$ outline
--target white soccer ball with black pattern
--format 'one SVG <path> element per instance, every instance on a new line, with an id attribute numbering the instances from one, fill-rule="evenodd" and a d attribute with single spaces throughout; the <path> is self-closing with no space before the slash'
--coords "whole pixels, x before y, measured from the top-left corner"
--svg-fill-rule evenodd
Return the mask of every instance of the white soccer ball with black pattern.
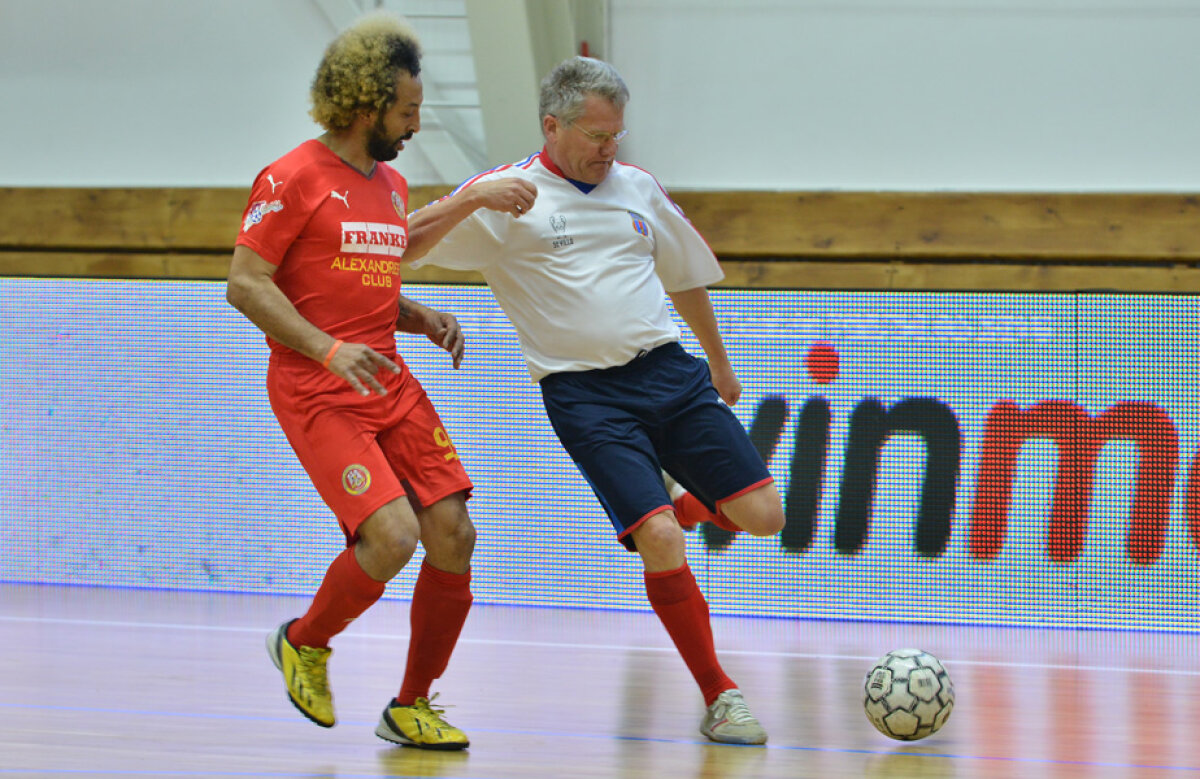
<path id="1" fill-rule="evenodd" d="M 890 652 L 878 660 L 866 676 L 864 683 L 864 707 L 867 716 L 876 729 L 888 737 L 899 740 L 918 740 L 937 732 L 945 723 L 953 710 L 955 699 L 954 687 L 948 673 L 936 657 L 919 649 L 900 649 Z"/>

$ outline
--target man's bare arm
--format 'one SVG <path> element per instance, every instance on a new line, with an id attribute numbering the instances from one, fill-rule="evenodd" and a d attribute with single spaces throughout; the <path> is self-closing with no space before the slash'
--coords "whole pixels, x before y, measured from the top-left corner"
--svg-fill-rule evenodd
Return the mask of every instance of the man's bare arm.
<path id="1" fill-rule="evenodd" d="M 700 343 L 708 360 L 714 385 L 722 399 L 729 405 L 734 405 L 740 397 L 741 385 L 733 371 L 719 331 L 714 311 L 706 288 L 701 287 L 669 294 L 675 309 L 687 324 Z"/>
<path id="2" fill-rule="evenodd" d="M 364 344 L 341 344 L 305 319 L 272 280 L 277 268 L 245 245 L 237 245 L 234 250 L 227 282 L 226 300 L 270 338 L 319 363 L 351 384 L 360 394 L 367 395 L 372 390 L 381 395 L 387 392 L 374 376 L 381 367 L 399 373 L 400 367 Z"/>
<path id="3" fill-rule="evenodd" d="M 425 335 L 436 345 L 444 349 L 451 354 L 454 368 L 459 369 L 463 356 L 465 343 L 461 328 L 456 318 L 451 314 L 433 309 L 401 295 L 399 299 L 400 308 L 396 327 L 398 331 Z"/>
<path id="4" fill-rule="evenodd" d="M 401 261 L 412 262 L 422 257 L 457 225 L 477 210 L 483 208 L 510 213 L 517 218 L 531 210 L 537 194 L 536 185 L 522 179 L 509 177 L 471 185 L 450 196 L 434 202 L 409 215 L 408 243 Z"/>

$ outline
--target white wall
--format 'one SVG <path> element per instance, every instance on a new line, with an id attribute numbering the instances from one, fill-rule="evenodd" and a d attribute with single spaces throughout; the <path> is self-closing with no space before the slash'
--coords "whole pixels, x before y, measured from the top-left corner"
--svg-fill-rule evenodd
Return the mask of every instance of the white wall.
<path id="1" fill-rule="evenodd" d="M 633 92 L 623 158 L 649 168 L 670 188 L 1200 191 L 1200 160 L 1193 149 L 1200 122 L 1193 81 L 1200 67 L 1200 0 L 611 0 L 610 59 L 624 72 Z M 307 90 L 313 69 L 334 29 L 324 0 L 0 0 L 0 186 L 245 186 L 265 163 L 318 130 L 307 117 Z M 458 181 L 458 168 L 439 163 L 432 125 L 397 161 L 414 184 Z M 426 81 L 458 83 L 464 65 L 453 57 L 454 41 L 432 41 L 447 57 L 426 60 Z M 387 0 L 388 8 L 420 13 L 462 9 L 461 0 Z M 438 20 L 418 23 L 438 35 Z"/>
<path id="2" fill-rule="evenodd" d="M 638 93 L 626 116 L 631 129 L 627 152 L 643 160 L 673 186 L 696 188 L 1038 190 L 1195 190 L 1200 187 L 1200 159 L 1194 150 L 1200 124 L 1195 79 L 1200 70 L 1200 1 L 1186 0 L 743 0 L 734 4 L 713 0 L 614 0 L 612 55 Z"/>
<path id="3" fill-rule="evenodd" d="M 4 149 L 0 180 L 4 185 L 248 185 L 257 171 L 276 155 L 315 133 L 305 113 L 309 78 L 333 30 L 314 7 L 288 0 L 0 0 L 0 148 Z M 290 12 L 302 4 L 304 13 Z"/>

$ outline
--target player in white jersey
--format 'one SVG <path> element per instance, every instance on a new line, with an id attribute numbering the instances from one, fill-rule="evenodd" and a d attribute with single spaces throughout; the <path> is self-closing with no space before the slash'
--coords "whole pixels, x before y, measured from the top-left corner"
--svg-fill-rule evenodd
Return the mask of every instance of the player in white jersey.
<path id="1" fill-rule="evenodd" d="M 418 262 L 480 271 L 518 332 L 530 373 L 539 384 L 554 429 L 607 512 L 622 543 L 643 557 L 647 597 L 698 683 L 707 707 L 700 732 L 716 742 L 761 744 L 768 736 L 717 661 L 707 603 L 688 567 L 682 527 L 702 516 L 725 527 L 765 536 L 781 531 L 785 517 L 776 487 L 743 428 L 727 406 L 736 402 L 742 389 L 727 357 L 706 287 L 724 276 L 711 250 L 650 174 L 614 159 L 624 133 L 623 111 L 629 92 L 616 70 L 601 61 L 577 56 L 558 65 L 541 84 L 540 111 L 546 147 L 520 163 L 487 172 L 410 217 L 411 243 L 434 247 Z M 667 297 L 702 345 L 707 362 L 685 352 L 667 306 Z M 673 502 L 662 476 L 664 470 L 688 490 Z"/>

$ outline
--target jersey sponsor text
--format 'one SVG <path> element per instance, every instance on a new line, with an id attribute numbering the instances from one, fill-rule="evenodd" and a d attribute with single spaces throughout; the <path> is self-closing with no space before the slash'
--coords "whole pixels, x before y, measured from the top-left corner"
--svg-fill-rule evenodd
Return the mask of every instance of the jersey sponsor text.
<path id="1" fill-rule="evenodd" d="M 342 222 L 342 240 L 341 251 L 359 254 L 380 254 L 397 257 L 402 256 L 407 245 L 407 234 L 404 226 L 386 223 L 366 222 Z"/>
<path id="2" fill-rule="evenodd" d="M 331 270 L 361 273 L 362 284 L 366 286 L 385 287 L 391 287 L 395 285 L 393 279 L 399 276 L 401 264 L 393 260 L 384 260 L 356 257 L 339 257 L 334 258 L 330 265 Z"/>

